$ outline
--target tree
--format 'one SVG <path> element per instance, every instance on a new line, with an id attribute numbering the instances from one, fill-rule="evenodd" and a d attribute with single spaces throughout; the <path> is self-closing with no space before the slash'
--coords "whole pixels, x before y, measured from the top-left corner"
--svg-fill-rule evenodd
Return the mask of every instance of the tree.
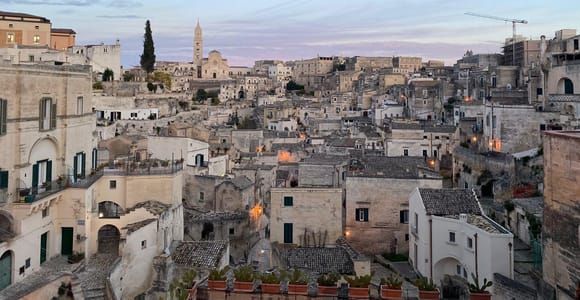
<path id="1" fill-rule="evenodd" d="M 207 92 L 203 89 L 198 89 L 196 93 L 196 100 L 200 102 L 206 100 L 208 96 L 207 97 Z"/>
<path id="2" fill-rule="evenodd" d="M 154 44 L 152 36 L 152 32 L 150 26 L 150 21 L 148 20 L 146 21 L 143 48 L 143 53 L 141 56 L 140 64 L 143 70 L 145 70 L 148 74 L 152 72 L 154 68 L 155 62 L 156 57 L 155 56 Z"/>
<path id="3" fill-rule="evenodd" d="M 290 80 L 287 84 L 286 89 L 290 91 L 295 90 L 304 90 L 304 86 L 296 83 L 297 82 L 291 81 Z"/>
<path id="4" fill-rule="evenodd" d="M 127 82 L 132 81 L 135 79 L 135 75 L 131 73 L 127 72 L 126 71 L 123 75 L 123 81 Z"/>
<path id="5" fill-rule="evenodd" d="M 171 75 L 167 73 L 159 71 L 155 71 L 153 76 L 153 80 L 156 81 L 160 82 L 166 87 L 169 89 L 171 89 L 172 84 Z"/>
<path id="6" fill-rule="evenodd" d="M 102 81 L 109 82 L 107 81 L 112 81 L 114 77 L 114 73 L 111 69 L 107 68 L 106 68 L 102 75 Z"/>

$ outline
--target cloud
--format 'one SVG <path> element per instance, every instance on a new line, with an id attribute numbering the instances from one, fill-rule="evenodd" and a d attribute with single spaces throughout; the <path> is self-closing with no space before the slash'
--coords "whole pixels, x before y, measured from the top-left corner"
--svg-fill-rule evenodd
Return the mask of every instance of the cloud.
<path id="1" fill-rule="evenodd" d="M 142 19 L 143 17 L 136 15 L 99 15 L 98 18 L 113 19 Z"/>
<path id="2" fill-rule="evenodd" d="M 99 3 L 99 0 L 0 0 L 0 3 L 12 4 L 29 5 L 39 5 L 60 6 L 88 6 Z"/>

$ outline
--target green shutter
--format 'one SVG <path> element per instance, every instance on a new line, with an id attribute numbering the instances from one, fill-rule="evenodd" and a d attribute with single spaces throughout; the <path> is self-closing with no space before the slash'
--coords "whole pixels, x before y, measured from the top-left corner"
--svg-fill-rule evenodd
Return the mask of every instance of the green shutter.
<path id="1" fill-rule="evenodd" d="M 4 189 L 8 188 L 8 179 L 9 181 L 8 173 L 9 175 L 8 171 L 0 171 L 0 189 Z"/>
<path id="2" fill-rule="evenodd" d="M 33 166 L 32 177 L 32 187 L 34 188 L 38 187 L 39 168 L 38 164 L 34 164 Z"/>
<path id="3" fill-rule="evenodd" d="M 81 168 L 81 173 L 84 178 L 85 174 L 86 158 L 86 154 L 84 152 L 80 155 L 82 155 Z"/>
<path id="4" fill-rule="evenodd" d="M 0 135 L 6 134 L 7 130 L 7 100 L 1 100 L 0 103 Z"/>
<path id="5" fill-rule="evenodd" d="M 39 130 L 43 130 L 43 126 L 44 114 L 45 110 L 44 107 L 45 102 L 44 98 L 40 100 L 39 107 Z"/>
<path id="6" fill-rule="evenodd" d="M 49 160 L 46 163 L 46 180 L 47 182 L 51 182 L 52 180 L 52 162 L 53 161 Z"/>
<path id="7" fill-rule="evenodd" d="M 76 181 L 78 174 L 77 176 L 78 172 L 78 160 L 77 158 L 78 154 L 74 156 L 73 165 L 73 177 L 75 181 Z"/>
<path id="8" fill-rule="evenodd" d="M 53 103 L 51 108 L 50 125 L 50 129 L 55 129 L 56 127 L 56 112 L 57 108 L 56 103 Z"/>
<path id="9" fill-rule="evenodd" d="M 364 221 L 367 222 L 368 222 L 369 216 L 369 210 L 367 209 L 365 209 L 363 210 L 364 214 Z"/>

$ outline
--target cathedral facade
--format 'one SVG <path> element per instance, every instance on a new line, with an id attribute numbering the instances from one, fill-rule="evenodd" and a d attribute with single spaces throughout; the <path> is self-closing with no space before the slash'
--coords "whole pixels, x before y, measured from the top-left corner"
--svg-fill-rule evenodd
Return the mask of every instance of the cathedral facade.
<path id="1" fill-rule="evenodd" d="M 229 66 L 227 60 L 223 58 L 220 52 L 215 50 L 210 51 L 207 58 L 203 58 L 203 40 L 202 29 L 198 21 L 195 29 L 194 40 L 194 51 L 193 62 L 197 70 L 195 78 L 200 79 L 209 79 L 207 80 L 215 79 L 220 80 L 229 79 Z"/>

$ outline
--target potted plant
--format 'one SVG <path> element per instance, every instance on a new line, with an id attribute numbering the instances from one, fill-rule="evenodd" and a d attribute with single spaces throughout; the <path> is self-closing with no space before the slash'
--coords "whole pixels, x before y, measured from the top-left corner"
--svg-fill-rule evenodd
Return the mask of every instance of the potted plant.
<path id="1" fill-rule="evenodd" d="M 330 274 L 325 274 L 321 275 L 317 280 L 318 288 L 317 296 L 327 296 L 336 297 L 338 292 L 337 291 L 337 283 L 340 277 L 338 274 L 334 273 L 328 273 Z"/>
<path id="2" fill-rule="evenodd" d="M 349 298 L 360 299 L 368 299 L 369 295 L 369 286 L 373 275 L 366 275 L 364 276 L 347 277 L 345 278 L 349 285 Z"/>
<path id="3" fill-rule="evenodd" d="M 492 281 L 488 281 L 485 277 L 482 284 L 484 285 L 479 286 L 479 278 L 477 277 L 472 273 L 471 276 L 474 282 L 475 283 L 469 283 L 470 297 L 471 300 L 490 300 L 491 298 L 491 294 L 485 290 L 493 285 Z"/>
<path id="4" fill-rule="evenodd" d="M 292 273 L 288 276 L 288 294 L 297 295 L 308 295 L 308 279 L 306 275 L 301 271 L 297 269 L 294 269 Z"/>
<path id="5" fill-rule="evenodd" d="M 275 274 L 274 272 L 269 272 L 271 273 L 264 273 L 260 275 L 261 283 L 261 287 L 262 293 L 271 294 L 279 294 L 280 292 L 280 277 Z"/>
<path id="6" fill-rule="evenodd" d="M 247 265 L 238 268 L 233 271 L 235 279 L 234 286 L 235 291 L 249 292 L 253 292 L 253 283 L 255 276 L 254 272 L 251 266 Z"/>
<path id="7" fill-rule="evenodd" d="M 402 294 L 402 290 L 401 288 L 403 283 L 402 279 L 398 276 L 391 274 L 389 277 L 381 279 L 380 292 L 381 298 L 384 299 L 394 300 L 395 299 L 401 299 Z"/>
<path id="8" fill-rule="evenodd" d="M 440 299 L 440 293 L 436 286 L 433 282 L 432 279 L 428 279 L 425 277 L 421 277 L 415 281 L 415 285 L 418 287 L 419 291 L 419 299 Z"/>
<path id="9" fill-rule="evenodd" d="M 220 270 L 216 268 L 211 270 L 208 277 L 208 288 L 214 290 L 225 290 L 227 286 L 226 284 L 227 274 L 228 270 L 229 272 L 229 267 L 227 266 Z"/>

